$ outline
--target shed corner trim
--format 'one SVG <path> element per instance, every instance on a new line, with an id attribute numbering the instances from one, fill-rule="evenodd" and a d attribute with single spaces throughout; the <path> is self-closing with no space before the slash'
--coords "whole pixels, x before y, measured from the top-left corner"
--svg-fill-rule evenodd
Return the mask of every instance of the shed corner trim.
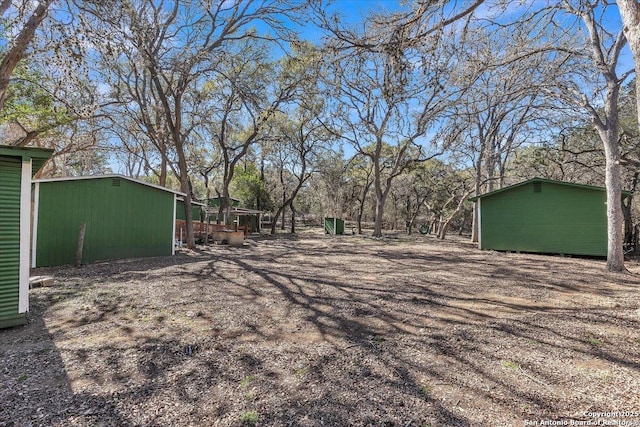
<path id="1" fill-rule="evenodd" d="M 19 290 L 18 313 L 25 313 L 29 308 L 29 284 L 30 264 L 29 260 L 30 252 L 31 202 L 31 185 L 32 163 L 31 157 L 22 157 L 20 206 L 20 227 L 19 276 Z"/>

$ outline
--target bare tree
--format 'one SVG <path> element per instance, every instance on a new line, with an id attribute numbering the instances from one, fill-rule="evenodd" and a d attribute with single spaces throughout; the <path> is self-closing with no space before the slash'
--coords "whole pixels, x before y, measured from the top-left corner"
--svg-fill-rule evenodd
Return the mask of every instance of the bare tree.
<path id="1" fill-rule="evenodd" d="M 277 218 L 282 214 L 284 219 L 284 208 L 289 207 L 292 213 L 291 224 L 291 233 L 295 232 L 295 212 L 294 202 L 300 190 L 314 173 L 318 157 L 322 157 L 321 153 L 329 136 L 323 126 L 317 119 L 317 110 L 300 108 L 288 115 L 290 117 L 278 116 L 271 136 L 279 140 L 278 148 L 271 154 L 279 159 L 275 162 L 279 170 L 282 197 L 274 215 L 274 221 L 270 232 L 275 235 Z"/>
<path id="2" fill-rule="evenodd" d="M 434 126 L 459 90 L 447 81 L 450 72 L 453 68 L 452 55 L 456 48 L 448 42 L 456 40 L 455 32 L 445 32 L 447 25 L 472 13 L 481 1 L 448 14 L 441 8 L 428 2 L 418 2 L 410 13 L 386 17 L 372 16 L 364 23 L 360 32 L 339 28 L 328 19 L 323 19 L 323 25 L 330 30 L 334 40 L 332 47 L 336 55 L 331 64 L 338 105 L 336 116 L 341 118 L 339 136 L 350 143 L 360 155 L 368 157 L 373 165 L 373 188 L 376 198 L 374 236 L 381 236 L 385 205 L 393 180 L 412 164 L 425 161 L 442 153 L 444 147 L 455 135 L 456 129 L 448 129 L 430 137 L 425 136 Z"/>
<path id="3" fill-rule="evenodd" d="M 624 218 L 622 209 L 620 152 L 618 143 L 620 134 L 618 111 L 618 101 L 621 86 L 634 70 L 618 71 L 620 54 L 627 41 L 623 30 L 612 33 L 605 27 L 605 11 L 610 6 L 606 3 L 579 1 L 576 5 L 566 0 L 563 4 L 564 10 L 580 19 L 586 31 L 585 44 L 589 53 L 592 69 L 602 82 L 600 90 L 603 96 L 603 108 L 597 108 L 596 100 L 591 98 L 584 92 L 581 84 L 592 79 L 593 75 L 574 75 L 574 80 L 567 83 L 566 87 L 559 86 L 555 89 L 558 96 L 571 100 L 587 112 L 603 144 L 605 156 L 605 184 L 607 191 L 607 214 L 608 248 L 606 270 L 611 271 L 625 271 L 623 246 L 624 240 Z"/>
<path id="4" fill-rule="evenodd" d="M 209 139 L 213 142 L 221 160 L 221 199 L 219 217 L 230 219 L 230 187 L 235 175 L 235 169 L 251 150 L 267 139 L 276 140 L 269 134 L 274 119 L 279 111 L 286 108 L 286 104 L 298 97 L 299 88 L 309 84 L 306 80 L 313 80 L 313 74 L 317 72 L 317 66 L 310 60 L 304 61 L 295 55 L 295 47 L 291 57 L 286 57 L 279 61 L 269 59 L 270 51 L 264 44 L 253 41 L 240 41 L 235 54 L 228 54 L 224 63 L 218 67 L 218 77 L 207 84 L 199 97 L 199 101 L 208 105 L 200 114 Z"/>
<path id="5" fill-rule="evenodd" d="M 623 24 L 623 31 L 626 37 L 630 49 L 633 55 L 634 61 L 636 65 L 640 62 L 640 4 L 635 0 L 617 0 L 617 4 Z M 640 85 L 636 84 L 636 111 L 639 115 L 638 124 L 640 127 Z"/>
<path id="6" fill-rule="evenodd" d="M 607 271 L 624 271 L 623 236 L 623 220 L 621 194 L 619 137 L 618 100 L 621 85 L 632 74 L 633 70 L 619 71 L 619 58 L 627 40 L 622 30 L 607 28 L 607 10 L 613 5 L 606 1 L 566 0 L 561 3 L 549 5 L 527 12 L 514 24 L 514 28 L 521 28 L 531 23 L 534 30 L 517 51 L 513 52 L 496 65 L 516 63 L 540 56 L 550 58 L 549 65 L 553 72 L 547 82 L 538 86 L 543 94 L 561 101 L 588 116 L 601 139 L 605 154 L 605 183 L 607 190 L 607 224 L 608 242 Z"/>
<path id="7" fill-rule="evenodd" d="M 345 173 L 351 194 L 350 197 L 356 204 L 356 226 L 358 234 L 362 234 L 362 224 L 365 213 L 366 203 L 370 194 L 371 187 L 373 184 L 373 165 L 367 157 L 356 155 L 349 160 Z"/>
<path id="8" fill-rule="evenodd" d="M 229 45 L 243 39 L 262 39 L 252 26 L 260 21 L 279 31 L 285 31 L 285 26 L 280 23 L 302 7 L 301 3 L 291 4 L 273 0 L 251 1 L 192 2 L 177 0 L 173 2 L 157 2 L 150 0 L 138 0 L 133 2 L 118 1 L 85 6 L 85 10 L 91 12 L 97 22 L 105 24 L 96 43 L 104 53 L 121 54 L 122 50 L 129 50 L 137 57 L 148 81 L 147 85 L 159 102 L 160 110 L 168 133 L 171 149 L 175 150 L 176 160 L 175 170 L 179 179 L 181 191 L 187 194 L 184 201 L 186 211 L 191 212 L 191 196 L 188 157 L 188 149 L 196 124 L 190 120 L 195 116 L 189 114 L 189 107 L 196 107 L 192 93 L 214 75 L 219 63 L 224 62 Z M 192 218 L 186 215 L 187 247 L 195 247 Z"/>
<path id="9" fill-rule="evenodd" d="M 492 22 L 478 21 L 470 25 L 467 35 L 469 42 L 461 45 L 459 52 L 459 66 L 454 72 L 454 80 L 468 88 L 451 111 L 450 118 L 465 128 L 459 139 L 452 147 L 453 154 L 466 163 L 472 164 L 475 171 L 475 195 L 500 188 L 505 184 L 506 166 L 514 152 L 520 145 L 535 143 L 549 114 L 556 106 L 543 96 L 541 88 L 553 81 L 558 65 L 553 59 L 553 53 L 540 53 L 536 55 L 520 57 L 521 53 L 530 47 L 531 39 L 539 36 L 536 25 L 524 20 L 516 26 L 503 26 Z M 472 241 L 477 241 L 477 205 L 474 204 Z M 518 56 L 517 60 L 511 61 L 507 59 Z"/>

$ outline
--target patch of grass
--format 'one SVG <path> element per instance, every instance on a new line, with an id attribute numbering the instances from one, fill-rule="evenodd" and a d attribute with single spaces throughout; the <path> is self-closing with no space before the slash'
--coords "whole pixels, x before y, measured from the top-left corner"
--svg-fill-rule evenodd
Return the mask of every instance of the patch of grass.
<path id="1" fill-rule="evenodd" d="M 155 318 L 150 314 L 149 314 L 142 317 L 138 320 L 141 322 L 147 323 L 150 322 Z"/>
<path id="2" fill-rule="evenodd" d="M 51 348 L 46 347 L 38 350 L 37 349 L 37 353 L 40 354 L 45 354 L 50 352 L 51 350 Z"/>
<path id="3" fill-rule="evenodd" d="M 245 377 L 240 383 L 240 387 L 244 389 L 246 389 L 254 380 L 255 382 L 256 377 L 252 375 Z"/>
<path id="4" fill-rule="evenodd" d="M 28 379 L 29 377 L 30 376 L 25 373 L 22 373 L 17 379 L 18 382 L 22 382 Z"/>
<path id="5" fill-rule="evenodd" d="M 308 367 L 301 367 L 303 368 L 298 368 L 294 370 L 294 374 L 297 376 L 303 376 L 307 374 L 309 369 Z"/>
<path id="6" fill-rule="evenodd" d="M 244 397 L 245 397 L 246 400 L 250 400 L 250 401 L 255 399 L 255 397 L 254 393 L 250 392 L 247 392 Z"/>
<path id="7" fill-rule="evenodd" d="M 248 411 L 244 413 L 243 413 L 241 417 L 241 421 L 243 425 L 250 426 L 254 426 L 258 421 L 259 417 L 257 412 L 255 411 Z"/>
<path id="8" fill-rule="evenodd" d="M 422 385 L 419 389 L 420 393 L 423 397 L 429 397 L 431 393 L 431 389 L 426 385 Z"/>
<path id="9" fill-rule="evenodd" d="M 589 337 L 588 340 L 587 340 L 590 345 L 598 347 L 602 345 L 602 340 L 598 339 L 594 337 Z"/>
<path id="10" fill-rule="evenodd" d="M 506 369 L 516 370 L 520 368 L 520 366 L 518 363 L 508 360 L 504 361 L 503 362 L 503 367 L 508 368 Z"/>

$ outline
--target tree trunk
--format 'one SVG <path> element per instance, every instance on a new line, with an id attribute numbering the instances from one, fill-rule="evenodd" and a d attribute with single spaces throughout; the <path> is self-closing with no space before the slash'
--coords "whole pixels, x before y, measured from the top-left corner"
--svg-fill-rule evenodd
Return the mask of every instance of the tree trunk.
<path id="1" fill-rule="evenodd" d="M 469 196 L 470 192 L 462 195 L 460 200 L 454 211 L 442 224 L 438 232 L 438 238 L 443 240 L 446 236 L 447 231 L 451 223 L 455 218 L 464 208 L 464 204 L 466 200 Z"/>
<path id="2" fill-rule="evenodd" d="M 607 215 L 608 248 L 606 270 L 616 272 L 622 272 L 626 271 L 624 264 L 624 252 L 623 248 L 624 238 L 621 190 L 621 171 L 618 141 L 619 133 L 618 106 L 619 90 L 624 78 L 620 78 L 616 75 L 619 53 L 627 42 L 625 34 L 621 34 L 617 36 L 613 45 L 605 49 L 601 44 L 600 39 L 601 28 L 595 22 L 593 10 L 595 6 L 591 5 L 588 9 L 580 14 L 588 32 L 591 45 L 593 62 L 606 81 L 606 90 L 604 104 L 604 120 L 602 120 L 595 108 L 586 102 L 586 95 L 582 100 L 582 104 L 590 113 L 595 127 L 603 143 L 605 155 L 605 175 Z M 638 4 L 633 7 L 627 5 L 636 15 L 633 19 L 637 22 Z M 605 56 L 604 51 L 612 52 L 610 57 Z M 621 14 L 626 15 L 621 7 Z M 626 22 L 624 31 L 628 30 Z"/>
<path id="3" fill-rule="evenodd" d="M 283 232 L 286 228 L 285 215 L 285 210 L 286 204 L 281 211 L 281 223 L 280 228 Z"/>
<path id="4" fill-rule="evenodd" d="M 185 213 L 186 243 L 188 249 L 195 249 L 195 237 L 193 228 L 192 207 L 191 189 L 187 169 L 188 171 L 186 159 L 184 152 L 184 148 L 178 136 L 175 142 L 178 155 L 178 163 L 180 174 L 180 182 L 181 192 L 185 193 L 184 199 Z"/>
<path id="5" fill-rule="evenodd" d="M 357 231 L 360 236 L 362 233 L 362 224 L 363 212 L 364 204 L 365 203 L 361 202 L 359 208 L 356 220 L 357 222 Z"/>
<path id="6" fill-rule="evenodd" d="M 626 271 L 624 264 L 624 253 L 623 249 L 624 239 L 624 234 L 623 230 L 624 218 L 622 208 L 622 201 L 619 158 L 619 148 L 617 142 L 617 136 L 611 135 L 609 140 L 604 143 L 606 164 L 605 169 L 605 178 L 607 206 L 607 219 L 608 241 L 607 263 L 606 267 L 608 271 Z"/>
<path id="7" fill-rule="evenodd" d="M 364 215 L 364 210 L 368 193 L 370 189 L 372 182 L 368 180 L 367 176 L 367 182 L 363 189 L 359 202 L 357 220 L 357 224 L 358 234 L 361 235 L 362 233 L 362 219 Z"/>
<path id="8" fill-rule="evenodd" d="M 289 205 L 291 212 L 291 233 L 294 234 L 295 234 L 295 225 L 296 215 L 296 211 L 294 207 L 292 200 L 289 204 Z"/>
<path id="9" fill-rule="evenodd" d="M 471 241 L 474 243 L 478 243 L 479 239 L 479 208 L 477 200 L 473 205 L 472 230 Z M 482 163 L 480 159 L 476 167 L 475 188 L 475 196 L 479 196 L 481 193 L 481 184 L 482 178 L 481 167 Z M 482 155 L 482 148 L 481 150 L 480 158 Z"/>
<path id="10" fill-rule="evenodd" d="M 35 36 L 35 32 L 46 16 L 52 0 L 41 0 L 28 20 L 15 38 L 13 43 L 9 43 L 10 48 L 4 55 L 0 64 L 0 111 L 2 111 L 7 98 L 7 89 L 9 85 L 11 77 L 16 66 L 24 56 L 25 52 Z"/>
<path id="11" fill-rule="evenodd" d="M 225 183 L 223 187 L 223 191 L 222 198 L 220 202 L 224 209 L 224 223 L 228 226 L 232 225 L 231 222 L 231 198 L 229 192 L 229 183 Z"/>
<path id="12" fill-rule="evenodd" d="M 623 247 L 624 241 L 624 219 L 622 207 L 620 154 L 619 155 L 618 136 L 619 127 L 617 105 L 619 89 L 619 82 L 609 81 L 605 102 L 606 127 L 597 122 L 595 126 L 603 143 L 605 155 L 605 174 L 608 246 L 606 267 L 607 271 L 619 272 L 626 271 L 624 264 L 624 251 Z"/>
<path id="13" fill-rule="evenodd" d="M 376 164 L 374 167 L 374 185 L 376 200 L 375 199 L 374 218 L 374 228 L 373 237 L 382 237 L 382 225 L 384 214 L 385 194 L 382 189 L 381 179 L 380 174 L 381 174 L 379 166 Z M 376 162 L 379 161 L 379 152 L 377 156 Z"/>
<path id="14" fill-rule="evenodd" d="M 374 226 L 374 230 L 373 237 L 382 237 L 382 225 L 384 210 L 384 199 L 379 195 L 376 199 L 375 211 Z"/>
<path id="15" fill-rule="evenodd" d="M 284 206 L 280 206 L 275 213 L 272 220 L 270 233 L 274 236 L 276 234 L 276 230 L 277 226 L 280 215 L 281 213 L 284 218 L 284 212 L 283 212 L 286 206 L 285 204 Z"/>
<path id="16" fill-rule="evenodd" d="M 166 187 L 167 175 L 167 166 L 168 168 L 167 162 L 166 155 L 165 153 L 161 153 L 161 161 L 160 168 L 159 181 L 159 185 L 163 187 Z"/>
<path id="17" fill-rule="evenodd" d="M 640 60 L 640 4 L 635 0 L 617 0 L 618 9 L 622 18 L 623 26 L 623 30 L 636 65 L 637 71 Z M 636 105 L 638 117 L 638 126 L 640 132 L 640 82 L 639 84 L 636 71 L 636 82 L 635 86 L 636 96 Z M 637 172 L 634 178 L 634 191 L 637 181 Z M 631 200 L 627 200 L 628 206 L 631 206 Z M 637 245 L 634 251 L 638 251 Z"/>
<path id="18" fill-rule="evenodd" d="M 462 236 L 464 229 L 464 227 L 465 225 L 468 220 L 469 214 L 468 216 L 468 211 L 465 211 L 463 218 L 461 222 L 461 225 L 459 230 L 458 233 L 459 236 Z"/>

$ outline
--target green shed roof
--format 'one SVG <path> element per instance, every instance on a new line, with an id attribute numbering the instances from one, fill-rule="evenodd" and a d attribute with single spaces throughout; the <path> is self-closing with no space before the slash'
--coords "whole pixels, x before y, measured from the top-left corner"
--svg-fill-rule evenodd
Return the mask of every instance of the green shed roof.
<path id="1" fill-rule="evenodd" d="M 33 147 L 24 147 L 0 145 L 0 156 L 9 156 L 27 158 L 32 158 L 32 175 L 35 175 L 38 171 L 51 156 L 54 150 L 52 149 Z"/>
<path id="2" fill-rule="evenodd" d="M 143 185 L 153 188 L 173 193 L 179 196 L 186 196 L 186 194 L 179 191 L 174 190 L 170 189 L 143 181 L 133 178 L 118 174 L 108 174 L 106 175 L 94 175 L 86 176 L 68 177 L 50 178 L 34 180 L 33 182 L 52 182 L 65 181 L 82 180 L 112 178 L 118 178 L 123 179 Z"/>
<path id="3" fill-rule="evenodd" d="M 606 192 L 606 188 L 604 187 L 581 184 L 563 181 L 554 180 L 543 178 L 536 177 L 517 184 L 512 185 L 477 196 L 469 198 L 468 200 L 474 202 L 478 199 L 494 195 L 536 182 L 555 184 L 560 185 L 564 185 L 570 187 L 600 191 Z M 631 192 L 626 191 L 622 191 L 623 199 L 631 195 Z"/>
<path id="4" fill-rule="evenodd" d="M 213 198 L 209 198 L 209 206 L 212 207 L 219 207 L 221 202 L 222 197 L 211 197 Z M 233 206 L 237 206 L 240 202 L 240 200 L 236 198 L 232 197 L 230 197 L 231 205 Z"/>

